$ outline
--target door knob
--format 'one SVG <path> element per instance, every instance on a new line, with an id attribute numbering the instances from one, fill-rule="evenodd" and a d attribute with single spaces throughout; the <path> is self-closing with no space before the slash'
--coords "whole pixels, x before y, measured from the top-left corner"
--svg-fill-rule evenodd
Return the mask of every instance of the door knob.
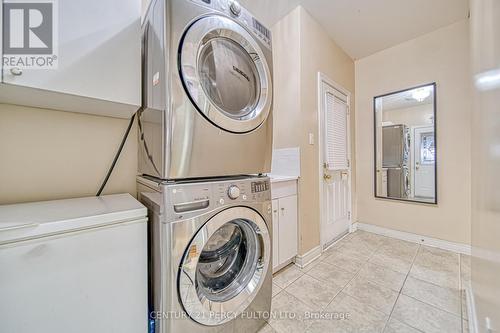
<path id="1" fill-rule="evenodd" d="M 332 176 L 328 174 L 324 174 L 323 176 L 324 180 L 329 180 L 333 177 Z"/>

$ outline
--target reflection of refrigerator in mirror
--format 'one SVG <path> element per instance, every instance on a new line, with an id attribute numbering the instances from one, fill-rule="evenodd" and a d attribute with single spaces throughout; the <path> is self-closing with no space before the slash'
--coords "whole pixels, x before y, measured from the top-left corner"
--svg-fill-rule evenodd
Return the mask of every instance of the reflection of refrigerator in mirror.
<path id="1" fill-rule="evenodd" d="M 386 174 L 387 190 L 387 197 L 396 198 L 408 198 L 410 194 L 409 169 L 409 158 L 410 138 L 408 126 L 403 125 L 392 125 L 382 127 L 382 166 Z"/>

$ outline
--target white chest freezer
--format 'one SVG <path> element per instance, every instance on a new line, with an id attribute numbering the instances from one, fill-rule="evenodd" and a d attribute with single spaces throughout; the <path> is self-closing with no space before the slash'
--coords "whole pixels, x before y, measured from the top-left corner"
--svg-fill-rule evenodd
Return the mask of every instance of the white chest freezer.
<path id="1" fill-rule="evenodd" d="M 147 332 L 147 209 L 128 194 L 115 195 L 0 206 L 0 332 L 11 333 L 61 333 L 66 332 L 89 333 L 136 333 Z"/>

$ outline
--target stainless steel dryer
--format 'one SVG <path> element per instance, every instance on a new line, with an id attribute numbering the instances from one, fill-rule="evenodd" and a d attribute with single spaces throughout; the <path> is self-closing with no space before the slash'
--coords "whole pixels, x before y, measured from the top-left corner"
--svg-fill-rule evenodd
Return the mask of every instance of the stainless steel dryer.
<path id="1" fill-rule="evenodd" d="M 152 0 L 143 25 L 144 47 L 144 93 L 143 110 L 140 115 L 140 138 L 139 173 L 163 179 L 181 179 L 264 173 L 270 172 L 272 148 L 272 56 L 270 31 L 234 0 Z"/>
<path id="2" fill-rule="evenodd" d="M 264 324 L 270 310 L 272 277 L 271 260 L 271 199 L 269 177 L 229 179 L 207 182 L 182 183 L 158 182 L 150 178 L 138 177 L 138 198 L 148 208 L 150 225 L 150 263 L 152 310 L 149 316 L 155 320 L 156 333 L 175 332 L 257 332 Z"/>

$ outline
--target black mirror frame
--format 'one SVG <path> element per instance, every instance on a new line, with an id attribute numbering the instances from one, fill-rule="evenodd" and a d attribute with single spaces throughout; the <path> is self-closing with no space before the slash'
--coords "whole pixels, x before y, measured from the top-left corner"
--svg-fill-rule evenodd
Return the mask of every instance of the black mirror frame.
<path id="1" fill-rule="evenodd" d="M 420 85 L 409 88 L 380 95 L 373 97 L 373 119 L 374 157 L 374 163 L 373 167 L 374 171 L 373 175 L 374 187 L 374 197 L 377 199 L 381 199 L 405 202 L 410 203 L 416 203 L 430 205 L 438 205 L 438 153 L 437 122 L 437 86 L 436 82 L 429 83 Z M 434 165 L 435 181 L 434 202 L 430 202 L 387 197 L 377 196 L 377 141 L 376 102 L 377 98 L 380 98 L 404 92 L 410 90 L 426 87 L 432 85 L 434 97 L 433 103 L 434 131 L 435 153 L 435 161 Z"/>

